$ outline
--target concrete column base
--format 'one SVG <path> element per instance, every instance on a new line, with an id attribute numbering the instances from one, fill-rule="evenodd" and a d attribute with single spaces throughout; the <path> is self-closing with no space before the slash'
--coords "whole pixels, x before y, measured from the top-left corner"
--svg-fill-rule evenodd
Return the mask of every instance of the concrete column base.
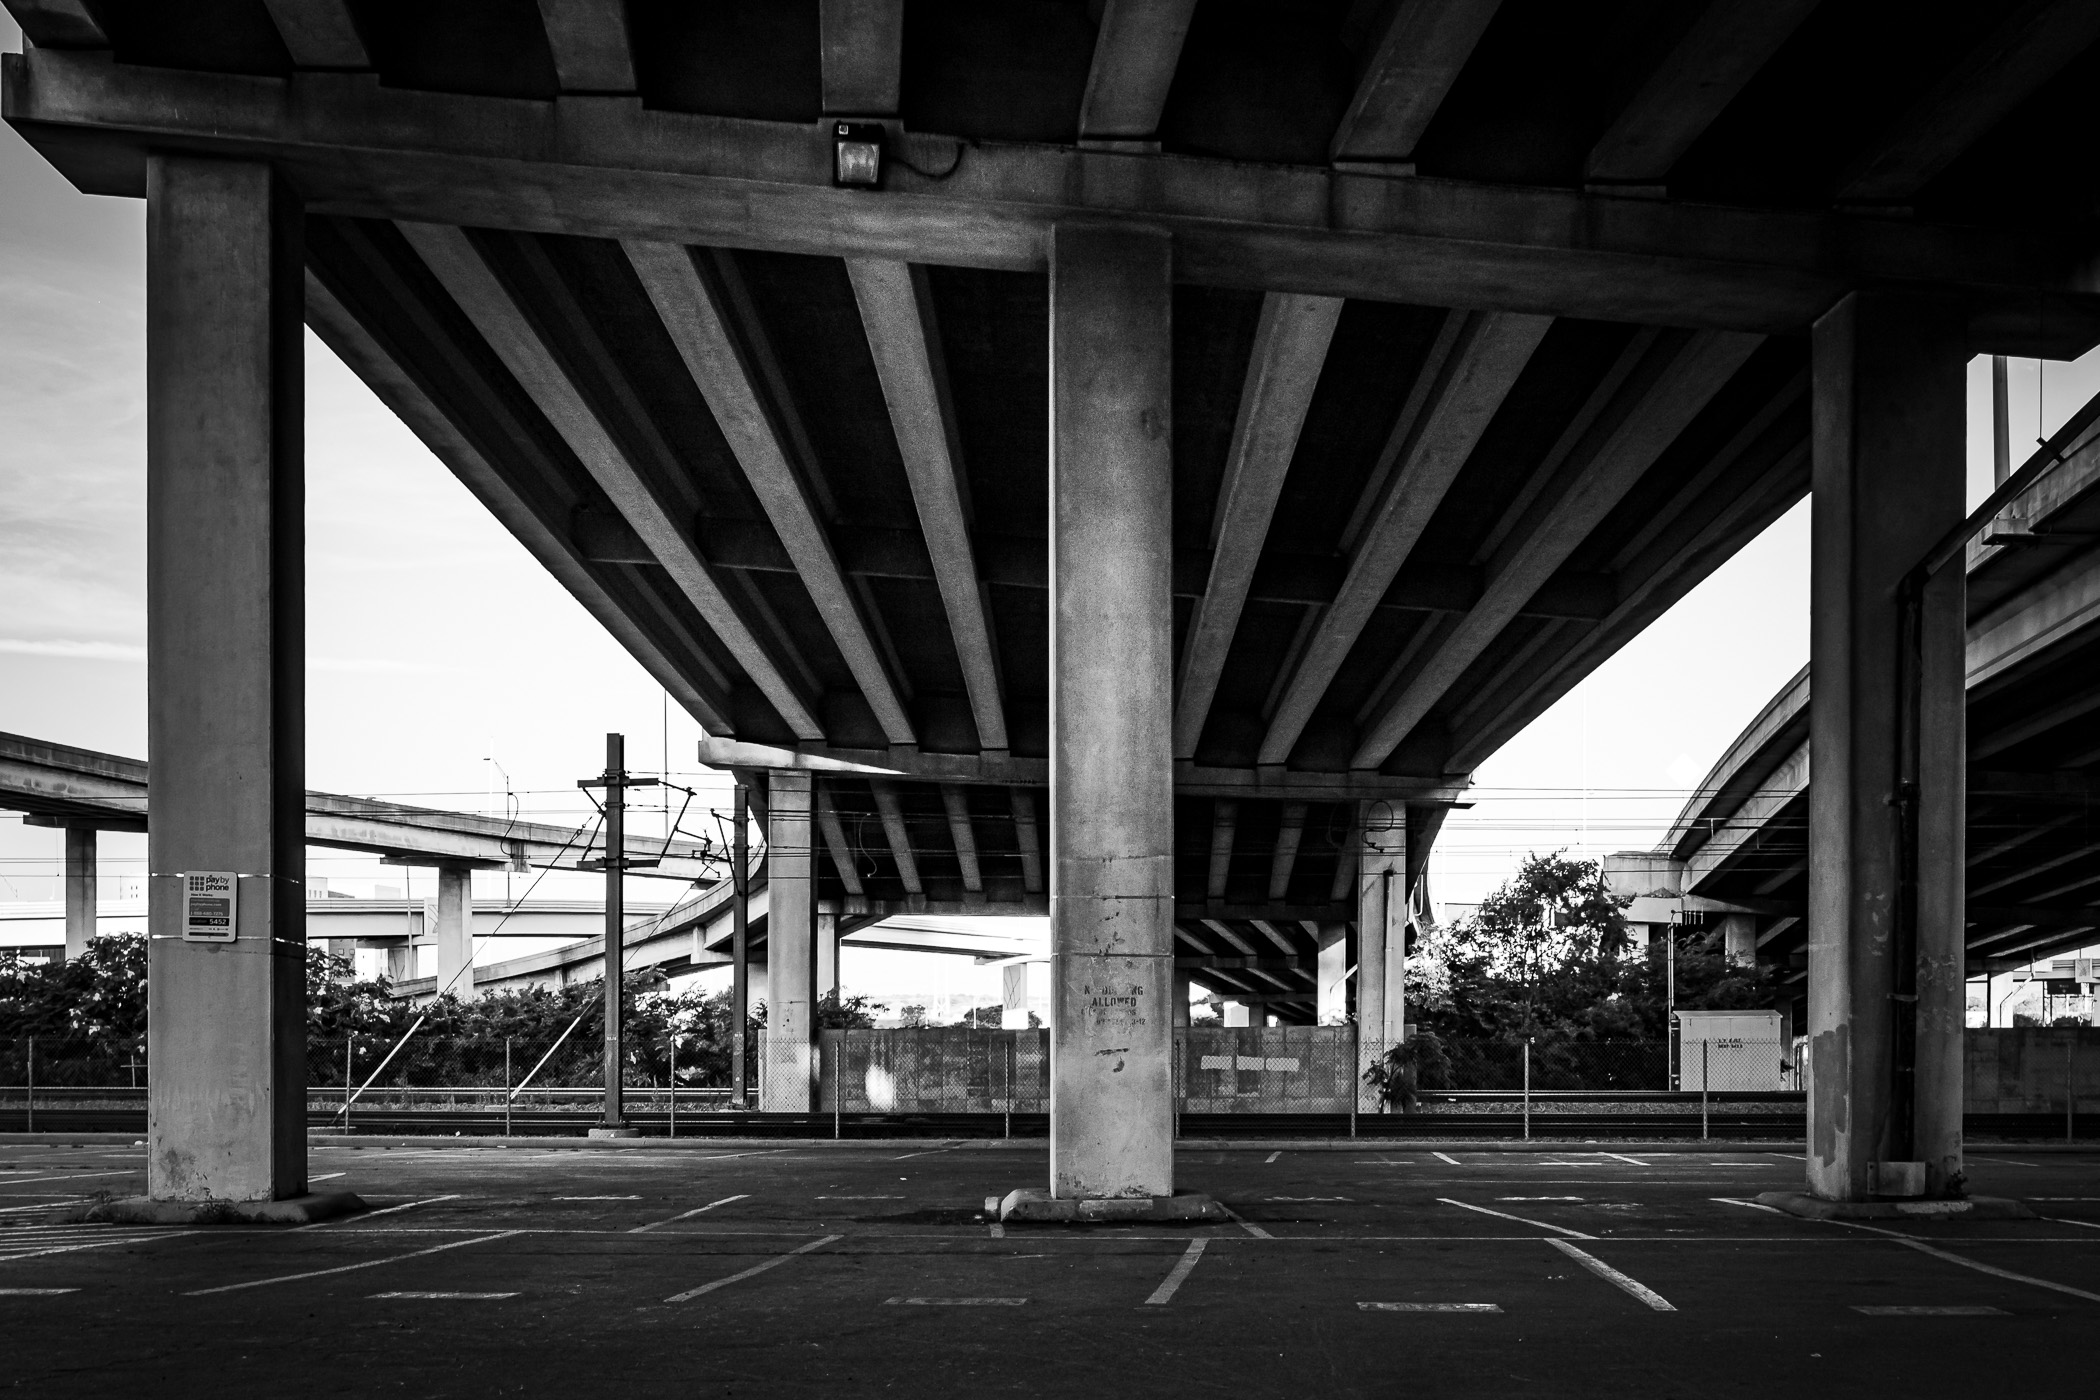
<path id="1" fill-rule="evenodd" d="M 622 1126 L 620 1127 L 596 1127 L 588 1129 L 587 1136 L 593 1139 L 616 1139 L 641 1137 L 641 1131 L 635 1127 Z"/>
<path id="2" fill-rule="evenodd" d="M 1974 1197 L 1962 1199 L 1875 1201 L 1847 1201 L 1829 1200 L 1804 1193 L 1776 1191 L 1762 1193 L 1756 1197 L 1758 1203 L 1802 1218 L 1825 1220 L 1916 1218 L 1950 1218 L 1999 1220 L 2039 1218 L 2025 1203 L 2008 1198 Z"/>
<path id="3" fill-rule="evenodd" d="M 1107 1198 L 1057 1198 L 1039 1187 L 1012 1190 L 1003 1198 L 987 1197 L 985 1213 L 1003 1221 L 1055 1223 L 1128 1222 L 1194 1223 L 1232 1220 L 1227 1208 L 1206 1193 L 1179 1190 L 1172 1195 Z"/>
<path id="4" fill-rule="evenodd" d="M 351 1192 L 313 1193 L 270 1201 L 198 1201 L 133 1197 L 89 1204 L 63 1218 L 70 1223 L 114 1223 L 164 1225 L 268 1224 L 273 1225 L 309 1224 L 364 1211 L 369 1208 L 362 1198 Z"/>

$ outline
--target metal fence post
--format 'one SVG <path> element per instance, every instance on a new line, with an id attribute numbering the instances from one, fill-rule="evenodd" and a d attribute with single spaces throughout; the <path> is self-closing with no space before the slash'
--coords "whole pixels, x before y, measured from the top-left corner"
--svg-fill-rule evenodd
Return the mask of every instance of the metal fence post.
<path id="1" fill-rule="evenodd" d="M 2066 1030 L 2066 1090 L 2065 1113 L 2065 1135 L 2067 1144 L 2073 1140 L 2075 1112 L 2075 1066 L 2076 1030 Z"/>
<path id="2" fill-rule="evenodd" d="M 1710 1040 L 1701 1038 L 1701 1107 L 1702 1141 L 1710 1138 L 1709 1110 L 1710 1070 Z"/>
<path id="3" fill-rule="evenodd" d="M 506 1036 L 504 1040 L 504 1058 L 503 1081 L 505 1093 L 504 1106 L 504 1134 L 506 1138 L 511 1136 L 512 1124 L 511 1080 L 512 1076 L 512 1037 Z"/>
<path id="4" fill-rule="evenodd" d="M 843 1033 L 835 1043 L 839 1052 L 830 1056 L 832 1075 L 832 1093 L 834 1113 L 834 1141 L 842 1138 L 841 1123 L 841 1095 L 843 1060 Z M 826 1057 L 824 1047 L 820 1039 L 819 1054 L 820 1067 Z"/>
<path id="5" fill-rule="evenodd" d="M 1527 1037 L 1523 1043 L 1522 1052 L 1523 1138 L 1528 1141 L 1531 1137 L 1531 1110 L 1530 1091 L 1531 1069 L 1531 1038 Z"/>
<path id="6" fill-rule="evenodd" d="M 353 1099 L 354 1061 L 354 1031 L 346 1036 L 345 1078 L 344 1091 L 345 1104 L 343 1112 L 344 1120 L 344 1130 L 347 1135 L 351 1130 L 351 1114 Z"/>
<path id="7" fill-rule="evenodd" d="M 27 1040 L 26 1076 L 27 1080 L 26 1099 L 26 1130 L 34 1133 L 34 1100 L 35 1088 L 34 1059 L 36 1038 L 32 1035 Z"/>
<path id="8" fill-rule="evenodd" d="M 668 1049 L 669 1061 L 668 1079 L 669 1083 L 669 1117 L 668 1136 L 672 1138 L 676 1137 L 676 1039 L 675 1032 L 670 1036 Z"/>
<path id="9" fill-rule="evenodd" d="M 1346 1086 L 1349 1116 L 1349 1130 L 1352 1139 L 1358 1135 L 1358 1115 L 1361 1079 L 1361 1048 L 1359 1024 L 1352 1019 L 1349 1023 L 1349 1067 Z"/>

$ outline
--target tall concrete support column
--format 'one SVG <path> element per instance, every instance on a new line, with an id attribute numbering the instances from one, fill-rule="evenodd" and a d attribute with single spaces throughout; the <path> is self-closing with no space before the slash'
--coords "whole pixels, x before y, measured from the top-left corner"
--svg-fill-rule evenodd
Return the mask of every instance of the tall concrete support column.
<path id="1" fill-rule="evenodd" d="M 825 997 L 842 995 L 838 970 L 839 941 L 837 913 L 819 911 L 814 917 L 813 974 L 813 996 L 816 1001 L 822 1001 Z"/>
<path id="2" fill-rule="evenodd" d="M 1719 927 L 1722 938 L 1724 960 L 1731 965 L 1748 967 L 1754 966 L 1757 960 L 1756 922 L 1754 916 L 1741 914 L 1730 914 L 1722 917 Z"/>
<path id="3" fill-rule="evenodd" d="M 1186 971 L 1178 969 L 1173 973 L 1171 995 L 1171 1022 L 1173 1028 L 1187 1028 L 1191 1023 L 1191 1012 L 1192 976 Z"/>
<path id="4" fill-rule="evenodd" d="M 1809 1021 L 1812 1071 L 1807 1161 L 1809 1189 L 1827 1200 L 1860 1200 L 1879 1193 L 1881 1162 L 1929 1162 L 1927 1189 L 1943 1188 L 1960 1173 L 1962 979 L 1963 595 L 1959 560 L 1928 592 L 1923 609 L 1918 786 L 1920 847 L 1915 949 L 1905 948 L 1899 805 L 1903 714 L 1899 582 L 1964 514 L 1964 343 L 1958 312 L 1932 302 L 1861 292 L 1837 304 L 1814 327 L 1811 667 L 1816 689 L 1811 721 Z M 1903 1049 L 1915 1025 L 1915 1075 Z"/>
<path id="5" fill-rule="evenodd" d="M 1380 800 L 1362 803 L 1362 842 L 1358 855 L 1358 973 L 1357 1017 L 1363 1042 L 1381 1047 L 1399 1043 L 1405 1036 L 1404 987 L 1407 857 L 1405 810 Z"/>
<path id="6" fill-rule="evenodd" d="M 1051 1193 L 1059 1199 L 1169 1196 L 1173 1191 L 1171 1038 L 1173 994 L 1171 484 L 1171 244 L 1164 231 L 1069 225 L 1056 228 L 1051 239 L 1051 884 L 1052 958 Z"/>
<path id="7" fill-rule="evenodd" d="M 299 1195 L 306 1191 L 303 986 L 305 894 L 301 211 L 267 164 L 154 154 L 147 161 L 148 744 L 153 770 L 149 862 L 149 1194 L 157 1199 L 255 1201 Z M 185 874 L 231 872 L 236 893 L 233 943 L 185 939 Z"/>
<path id="8" fill-rule="evenodd" d="M 64 886 L 65 956 L 68 961 L 82 956 L 97 933 L 98 890 L 97 881 L 97 832 L 92 826 L 70 825 L 64 829 Z"/>
<path id="9" fill-rule="evenodd" d="M 470 866 L 439 866 L 435 937 L 437 989 L 463 999 L 472 998 L 474 985 L 473 962 L 473 912 Z"/>
<path id="10" fill-rule="evenodd" d="M 1316 967 L 1316 1023 L 1322 1025 L 1343 1024 L 1347 1019 L 1348 948 L 1347 924 L 1322 924 L 1318 936 Z"/>
<path id="11" fill-rule="evenodd" d="M 760 1106 L 763 1111 L 809 1112 L 815 1103 L 814 1019 L 816 910 L 812 779 L 808 773 L 772 772 L 768 782 L 768 874 L 767 990 Z"/>
<path id="12" fill-rule="evenodd" d="M 1029 1029 L 1029 963 L 1015 962 L 1002 967 L 1002 1001 L 1001 1030 Z"/>

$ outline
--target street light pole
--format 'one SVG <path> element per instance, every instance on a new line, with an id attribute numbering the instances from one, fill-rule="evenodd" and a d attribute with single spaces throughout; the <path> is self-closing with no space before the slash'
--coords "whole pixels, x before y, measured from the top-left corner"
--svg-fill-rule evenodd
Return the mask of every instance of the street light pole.
<path id="1" fill-rule="evenodd" d="M 740 1111 L 748 1106 L 747 1078 L 748 960 L 748 849 L 749 799 L 746 787 L 739 780 L 734 789 L 732 851 L 733 909 L 732 938 L 732 992 L 730 1014 L 732 1105 Z"/>
<path id="2" fill-rule="evenodd" d="M 624 841 L 625 788 L 653 785 L 659 780 L 630 778 L 624 767 L 624 735 L 612 733 L 606 735 L 606 769 L 598 778 L 579 780 L 579 788 L 601 787 L 606 791 L 603 805 L 606 854 L 602 864 L 606 875 L 603 994 L 604 1000 L 604 1093 L 602 1121 L 589 1131 L 592 1137 L 632 1137 L 640 1134 L 623 1118 L 623 1038 L 622 993 L 624 950 L 624 873 L 627 865 Z"/>

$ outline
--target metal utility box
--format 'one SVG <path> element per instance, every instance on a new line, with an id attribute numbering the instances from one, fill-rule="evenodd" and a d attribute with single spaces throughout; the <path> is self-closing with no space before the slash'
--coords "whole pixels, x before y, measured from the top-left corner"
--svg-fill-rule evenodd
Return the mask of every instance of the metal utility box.
<path id="1" fill-rule="evenodd" d="M 1676 1018 L 1679 1090 L 1689 1092 L 1777 1092 L 1787 1087 L 1784 1081 L 1786 1058 L 1781 1012 L 1773 1011 L 1677 1011 Z"/>

